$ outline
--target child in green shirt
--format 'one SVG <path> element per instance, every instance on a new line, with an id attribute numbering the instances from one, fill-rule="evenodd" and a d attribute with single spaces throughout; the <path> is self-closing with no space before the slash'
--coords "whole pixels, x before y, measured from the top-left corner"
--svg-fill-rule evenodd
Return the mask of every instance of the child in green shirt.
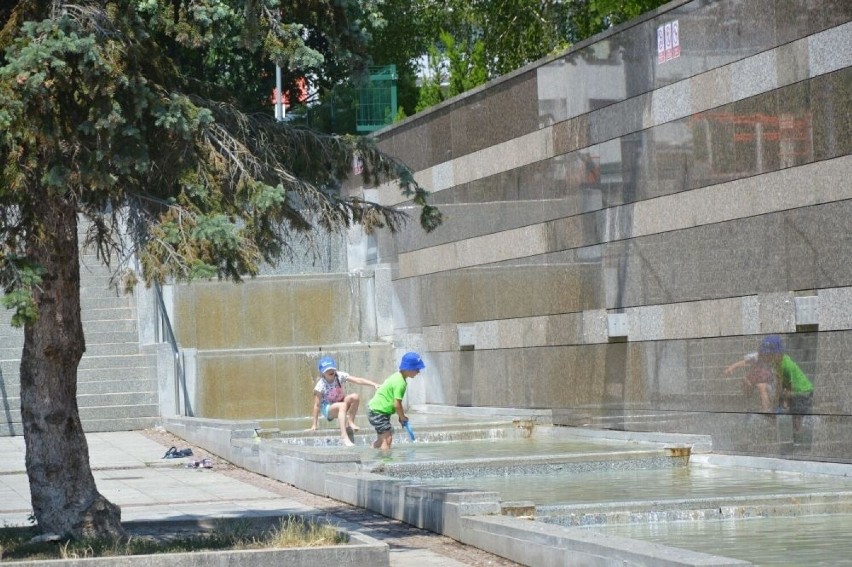
<path id="1" fill-rule="evenodd" d="M 383 449 L 390 449 L 393 437 L 393 428 L 390 423 L 390 416 L 396 412 L 401 425 L 408 421 L 401 403 L 407 388 L 407 380 L 419 374 L 425 367 L 420 355 L 415 352 L 409 352 L 403 355 L 399 367 L 399 371 L 389 376 L 378 389 L 369 403 L 369 422 L 376 428 L 377 437 L 372 447 Z"/>
<path id="2" fill-rule="evenodd" d="M 742 360 L 730 365 L 725 371 L 728 375 L 734 370 L 741 367 L 750 367 L 755 368 L 763 366 L 770 370 L 778 393 L 778 404 L 775 413 L 790 413 L 793 417 L 793 425 L 796 432 L 801 430 L 804 416 L 811 413 L 812 407 L 814 386 L 802 370 L 785 351 L 782 339 L 777 335 L 769 335 L 763 339 L 757 352 L 748 354 Z M 765 380 L 760 380 L 758 385 L 765 407 L 768 402 L 768 396 L 767 392 L 772 385 Z"/>

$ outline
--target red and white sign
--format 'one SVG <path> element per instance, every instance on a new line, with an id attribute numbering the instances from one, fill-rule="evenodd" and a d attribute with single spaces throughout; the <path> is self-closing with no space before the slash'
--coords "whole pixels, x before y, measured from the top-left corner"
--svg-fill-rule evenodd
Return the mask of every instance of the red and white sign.
<path id="1" fill-rule="evenodd" d="M 679 57 L 681 51 L 680 47 L 679 28 L 679 22 L 676 20 L 657 27 L 657 61 L 659 65 L 665 62 Z"/>
<path id="2" fill-rule="evenodd" d="M 679 27 L 679 22 L 676 20 L 672 22 L 672 44 L 673 58 L 678 58 L 680 55 Z"/>
<path id="3" fill-rule="evenodd" d="M 672 34 L 671 23 L 665 24 L 665 55 L 666 61 L 672 60 Z"/>

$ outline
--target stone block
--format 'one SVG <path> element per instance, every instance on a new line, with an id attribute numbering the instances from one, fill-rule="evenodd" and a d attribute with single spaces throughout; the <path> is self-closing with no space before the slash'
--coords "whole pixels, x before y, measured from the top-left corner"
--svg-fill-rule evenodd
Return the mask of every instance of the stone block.
<path id="1" fill-rule="evenodd" d="M 841 288 L 835 288 L 821 289 L 817 291 L 818 305 L 817 304 L 820 331 L 829 331 L 848 330 L 852 329 L 852 287 L 845 287 Z"/>
<path id="2" fill-rule="evenodd" d="M 852 66 L 852 21 L 813 35 L 808 38 L 808 46 L 810 77 L 816 76 Z"/>

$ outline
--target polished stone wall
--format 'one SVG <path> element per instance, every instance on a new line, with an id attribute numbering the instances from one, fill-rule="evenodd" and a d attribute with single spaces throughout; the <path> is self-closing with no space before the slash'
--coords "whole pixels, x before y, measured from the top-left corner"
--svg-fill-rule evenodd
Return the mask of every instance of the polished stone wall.
<path id="1" fill-rule="evenodd" d="M 445 215 L 445 225 L 430 235 L 411 225 L 399 235 L 379 234 L 376 264 L 390 266 L 393 276 L 394 340 L 397 350 L 422 349 L 428 365 L 424 380 L 411 384 L 411 402 L 552 409 L 559 424 L 711 434 L 718 451 L 852 461 L 852 372 L 852 55 L 852 2 L 720 1 L 679 1 L 438 106 L 379 133 L 379 145 L 410 165 Z M 725 367 L 755 349 L 766 334 L 781 334 L 788 352 L 814 384 L 813 404 L 804 418 L 765 411 L 754 394 L 743 393 L 743 372 L 725 373 Z M 679 29 L 680 55 L 660 63 L 656 30 L 677 21 Z M 406 205 L 393 185 L 370 189 L 386 204 Z"/>

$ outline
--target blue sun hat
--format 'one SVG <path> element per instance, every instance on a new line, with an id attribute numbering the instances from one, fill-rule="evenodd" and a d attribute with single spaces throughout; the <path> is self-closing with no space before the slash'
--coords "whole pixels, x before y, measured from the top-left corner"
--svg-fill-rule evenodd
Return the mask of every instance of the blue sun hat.
<path id="1" fill-rule="evenodd" d="M 337 366 L 335 360 L 330 356 L 323 356 L 318 362 L 318 369 L 320 374 L 324 374 L 328 370 L 337 370 Z"/>
<path id="2" fill-rule="evenodd" d="M 769 335 L 763 339 L 759 348 L 759 353 L 764 354 L 779 354 L 784 352 L 783 342 L 780 336 L 776 335 Z"/>
<path id="3" fill-rule="evenodd" d="M 421 370 L 425 368 L 425 365 L 420 355 L 415 352 L 408 352 L 403 355 L 399 366 L 399 370 L 404 371 L 408 371 Z"/>

